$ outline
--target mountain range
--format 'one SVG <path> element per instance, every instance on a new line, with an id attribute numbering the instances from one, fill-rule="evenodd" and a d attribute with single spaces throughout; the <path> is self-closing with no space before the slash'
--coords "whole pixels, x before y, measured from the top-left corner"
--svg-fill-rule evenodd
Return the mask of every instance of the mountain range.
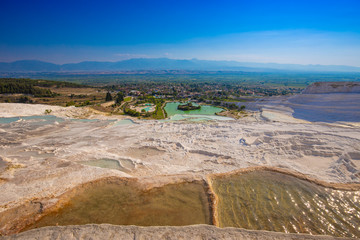
<path id="1" fill-rule="evenodd" d="M 12 62 L 0 62 L 0 72 L 88 72 L 111 71 L 129 71 L 152 70 L 187 70 L 210 71 L 235 71 L 258 72 L 290 71 L 301 72 L 360 72 L 360 67 L 347 66 L 341 65 L 311 65 L 289 64 L 267 63 L 256 63 L 248 62 L 226 61 L 200 60 L 197 59 L 185 60 L 162 58 L 137 58 L 114 62 L 108 62 L 86 61 L 78 63 L 57 64 L 35 60 L 24 60 Z"/>

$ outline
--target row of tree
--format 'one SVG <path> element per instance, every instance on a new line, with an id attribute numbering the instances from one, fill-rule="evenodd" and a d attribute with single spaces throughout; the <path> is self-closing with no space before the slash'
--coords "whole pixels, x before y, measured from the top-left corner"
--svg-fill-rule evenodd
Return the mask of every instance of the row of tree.
<path id="1" fill-rule="evenodd" d="M 48 88 L 52 87 L 61 88 L 65 87 L 72 88 L 77 88 L 90 87 L 88 86 L 70 82 L 58 81 L 47 80 L 37 79 L 16 78 L 0 78 L 0 83 L 10 83 L 25 84 L 40 87 Z"/>
<path id="2" fill-rule="evenodd" d="M 25 83 L 4 83 L 0 82 L 0 93 L 3 94 L 18 94 L 16 93 L 25 94 L 29 94 L 34 96 L 35 97 L 53 97 L 57 95 L 54 93 L 49 89 L 45 89 L 33 86 L 33 85 Z"/>
<path id="3" fill-rule="evenodd" d="M 121 104 L 122 101 L 124 101 L 124 94 L 122 92 L 118 92 L 115 98 L 115 103 L 117 104 Z M 108 101 L 112 101 L 113 99 L 113 98 L 110 92 L 107 92 L 105 100 Z"/>

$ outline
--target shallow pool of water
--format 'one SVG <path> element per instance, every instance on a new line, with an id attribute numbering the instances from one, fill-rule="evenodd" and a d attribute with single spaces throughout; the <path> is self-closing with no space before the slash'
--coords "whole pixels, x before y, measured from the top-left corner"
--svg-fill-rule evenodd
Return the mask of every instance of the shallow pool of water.
<path id="1" fill-rule="evenodd" d="M 147 112 L 151 110 L 151 107 L 147 107 L 142 109 L 145 110 Z"/>
<path id="2" fill-rule="evenodd" d="M 96 159 L 84 161 L 79 162 L 84 165 L 98 167 L 103 168 L 114 169 L 119 170 L 125 172 L 129 172 L 135 168 L 135 166 L 134 162 L 128 159 L 119 159 L 119 160 L 103 158 L 104 159 Z"/>
<path id="3" fill-rule="evenodd" d="M 115 125 L 130 125 L 135 123 L 130 119 L 122 119 L 124 120 L 120 120 L 116 121 Z"/>
<path id="4" fill-rule="evenodd" d="M 89 166 L 101 167 L 102 168 L 116 169 L 121 170 L 122 168 L 120 164 L 117 160 L 109 159 L 94 159 L 96 160 L 92 160 L 84 161 L 80 162 L 81 164 Z"/>
<path id="5" fill-rule="evenodd" d="M 120 158 L 119 161 L 121 165 L 122 166 L 127 169 L 131 170 L 135 168 L 135 164 L 132 160 L 123 158 Z"/>
<path id="6" fill-rule="evenodd" d="M 92 122 L 101 121 L 98 119 L 71 119 L 71 121 L 78 122 Z"/>
<path id="7" fill-rule="evenodd" d="M 39 115 L 35 116 L 22 116 L 18 117 L 0 118 L 0 124 L 8 124 L 16 122 L 21 122 L 29 124 L 36 126 L 41 126 L 46 125 L 53 124 L 56 122 L 61 123 L 59 122 L 69 121 L 76 122 L 89 123 L 101 121 L 106 121 L 110 123 L 115 123 L 115 125 L 127 125 L 134 124 L 134 123 L 131 119 L 115 120 L 111 120 L 89 119 L 67 119 L 58 117 L 51 115 Z"/>
<path id="8" fill-rule="evenodd" d="M 0 118 L 0 124 L 7 124 L 21 120 L 20 119 L 20 117 L 9 117 L 7 118 Z"/>
<path id="9" fill-rule="evenodd" d="M 164 121 L 182 121 L 182 120 L 198 122 L 201 121 L 217 120 L 221 121 L 230 120 L 234 120 L 233 118 L 221 116 L 213 115 L 183 115 L 177 114 L 172 116 L 167 120 Z"/>
<path id="10" fill-rule="evenodd" d="M 218 221 L 220 227 L 238 227 L 257 230 L 265 230 L 283 232 L 318 234 L 325 234 L 335 236 L 360 237 L 360 191 L 353 192 L 328 189 L 306 181 L 284 174 L 266 171 L 252 172 L 234 175 L 222 178 L 215 178 L 213 181 L 214 190 L 219 199 L 218 208 Z"/>
<path id="11" fill-rule="evenodd" d="M 46 226 L 63 225 L 76 225 L 94 223 L 98 224 L 105 223 L 120 225 L 163 226 L 167 225 L 172 226 L 176 226 L 196 224 L 210 224 L 210 216 L 208 199 L 203 186 L 199 183 L 191 183 L 171 184 L 161 187 L 148 190 L 143 190 L 137 182 L 122 180 L 106 180 L 98 182 L 89 183 L 73 192 L 70 199 L 62 208 L 57 211 L 50 213 L 25 230 Z"/>
<path id="12" fill-rule="evenodd" d="M 38 116 L 24 116 L 16 117 L 4 118 L 0 118 L 0 124 L 7 124 L 15 122 L 24 122 L 29 123 L 33 125 L 43 125 L 52 124 L 55 122 L 61 122 L 66 121 L 62 118 L 61 118 L 51 115 L 40 115 Z"/>
<path id="13" fill-rule="evenodd" d="M 170 102 L 172 103 L 167 103 L 164 109 L 167 113 L 169 119 L 165 120 L 166 121 L 179 121 L 183 120 L 188 121 L 195 121 L 195 122 L 199 121 L 220 120 L 235 120 L 232 118 L 220 116 L 215 115 L 215 113 L 219 113 L 219 112 L 223 111 L 223 109 L 218 107 L 203 105 L 202 104 L 201 109 L 197 110 L 183 111 L 177 109 L 178 104 L 183 104 L 184 103 L 176 102 Z"/>

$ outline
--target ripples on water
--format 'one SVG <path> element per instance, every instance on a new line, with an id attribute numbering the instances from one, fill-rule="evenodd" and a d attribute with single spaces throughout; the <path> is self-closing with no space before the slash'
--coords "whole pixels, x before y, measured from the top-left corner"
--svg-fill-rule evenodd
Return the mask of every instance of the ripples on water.
<path id="1" fill-rule="evenodd" d="M 213 181 L 214 191 L 219 196 L 218 211 L 218 221 L 220 227 L 238 227 L 257 230 L 265 230 L 292 233 L 325 234 L 335 236 L 360 237 L 360 191 L 345 191 L 328 189 L 306 181 L 284 174 L 266 171 L 257 171 L 231 176 L 224 178 L 218 178 Z"/>
<path id="2" fill-rule="evenodd" d="M 301 233 L 350 237 L 360 237 L 360 191 L 346 191 L 329 189 L 289 175 L 267 171 L 252 172 L 215 178 L 212 181 L 213 188 L 218 198 L 218 223 L 220 227 L 237 227 L 256 230 L 264 230 L 289 233 Z M 158 188 L 147 190 L 142 189 L 138 183 L 133 181 L 111 180 L 105 180 L 87 184 L 83 187 L 77 188 L 68 195 L 69 201 L 60 209 L 45 216 L 25 230 L 44 226 L 61 225 L 76 225 L 94 223 L 98 224 L 107 223 L 121 225 L 133 225 L 148 226 L 167 225 L 171 226 L 197 224 L 211 224 L 209 199 L 201 183 L 189 183 L 171 184 Z"/>
<path id="3" fill-rule="evenodd" d="M 64 207 L 43 217 L 37 222 L 25 230 L 44 226 L 65 225 L 79 225 L 93 223 L 98 224 L 105 223 L 121 225 L 134 225 L 147 226 L 168 225 L 172 226 L 198 224 L 210 224 L 210 216 L 208 199 L 202 184 L 198 183 L 190 183 L 170 184 L 162 187 L 145 190 L 141 189 L 139 183 L 117 180 L 106 180 L 87 184 L 83 187 L 74 191 L 73 195 Z"/>

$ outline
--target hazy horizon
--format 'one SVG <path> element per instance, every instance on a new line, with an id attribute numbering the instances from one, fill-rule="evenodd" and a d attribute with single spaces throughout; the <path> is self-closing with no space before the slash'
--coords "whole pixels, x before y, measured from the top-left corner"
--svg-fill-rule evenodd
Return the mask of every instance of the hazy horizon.
<path id="1" fill-rule="evenodd" d="M 75 62 L 70 62 L 58 63 L 49 61 L 45 61 L 37 59 L 20 59 L 12 61 L 1 61 L 1 63 L 11 63 L 25 61 L 36 61 L 49 63 L 58 65 L 75 64 L 87 62 L 93 62 L 106 63 L 104 62 L 115 63 L 120 62 L 128 60 L 147 59 L 159 59 L 180 60 L 187 60 L 192 61 L 190 60 L 205 61 L 209 61 L 230 62 L 234 62 L 248 64 L 246 63 L 253 64 L 251 63 L 258 64 L 272 64 L 287 65 L 291 65 L 312 66 L 333 66 L 356 67 L 357 69 L 357 66 L 348 65 L 328 64 L 329 65 L 323 64 L 299 64 L 271 62 L 257 62 L 230 60 L 220 60 L 222 59 L 216 60 L 203 59 L 193 58 L 187 58 L 189 59 L 181 58 L 159 57 L 136 57 L 132 58 L 128 58 L 120 60 L 107 61 L 87 60 Z"/>
<path id="2" fill-rule="evenodd" d="M 132 1 L 69 1 L 9 1 L 5 0 L 0 3 L 3 13 L 0 17 L 0 53 L 0 62 L 11 62 L 19 60 L 36 60 L 60 64 L 87 61 L 109 61 L 113 62 L 135 58 L 160 58 L 213 60 L 264 63 L 315 65 L 340 65 L 360 67 L 360 17 L 358 13 L 360 2 L 354 0 L 334 1 L 287 1 L 279 0 L 270 2 L 265 0 L 245 1 L 230 0 L 226 1 L 155 1 L 142 0 Z"/>

